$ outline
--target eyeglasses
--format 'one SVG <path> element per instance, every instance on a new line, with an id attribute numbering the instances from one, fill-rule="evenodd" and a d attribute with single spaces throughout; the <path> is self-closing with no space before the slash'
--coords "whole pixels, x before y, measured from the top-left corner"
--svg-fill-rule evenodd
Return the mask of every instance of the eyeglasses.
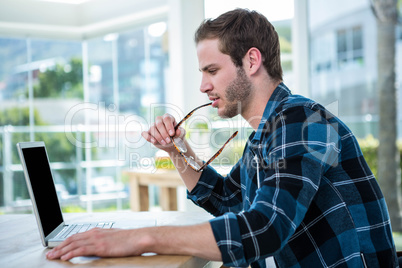
<path id="1" fill-rule="evenodd" d="M 181 138 L 171 138 L 173 144 L 176 149 L 179 153 L 184 159 L 187 165 L 197 172 L 199 172 L 206 168 L 210 163 L 220 155 L 224 148 L 238 133 L 238 131 L 236 131 L 236 132 L 232 134 L 222 147 L 220 148 L 218 152 L 214 154 L 211 158 L 202 165 L 198 164 L 195 159 L 191 156 L 188 156 L 184 154 L 187 153 L 187 148 L 184 142 Z M 208 103 L 195 108 L 190 112 L 175 126 L 175 130 L 177 130 L 180 126 L 183 123 L 198 109 L 212 105 L 212 103 Z"/>

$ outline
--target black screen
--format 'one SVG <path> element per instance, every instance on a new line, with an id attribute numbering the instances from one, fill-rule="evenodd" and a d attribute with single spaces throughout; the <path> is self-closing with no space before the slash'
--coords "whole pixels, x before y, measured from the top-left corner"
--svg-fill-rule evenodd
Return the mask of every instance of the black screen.
<path id="1" fill-rule="evenodd" d="M 37 147 L 35 148 L 24 148 L 22 150 L 30 180 L 34 197 L 36 201 L 36 204 L 43 230 L 45 236 L 49 235 L 55 228 L 63 222 L 63 218 L 61 212 L 60 207 L 49 164 L 45 147 Z"/>

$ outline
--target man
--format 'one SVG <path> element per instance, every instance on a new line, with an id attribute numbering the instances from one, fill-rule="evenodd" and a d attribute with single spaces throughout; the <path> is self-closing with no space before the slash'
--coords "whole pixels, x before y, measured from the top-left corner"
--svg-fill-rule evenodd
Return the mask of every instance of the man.
<path id="1" fill-rule="evenodd" d="M 212 221 L 195 226 L 169 227 L 156 227 L 134 230 L 94 230 L 74 236 L 48 254 L 48 259 L 59 258 L 66 260 L 79 255 L 117 256 L 137 255 L 146 252 L 154 252 L 162 254 L 189 254 L 212 260 L 222 260 L 226 266 L 241 266 L 266 267 L 272 255 L 278 267 L 397 267 L 396 254 L 385 200 L 373 175 L 366 163 L 355 138 L 348 128 L 337 118 L 313 101 L 300 96 L 294 96 L 283 83 L 278 36 L 269 21 L 257 12 L 237 9 L 226 13 L 214 20 L 206 20 L 198 29 L 195 36 L 199 66 L 202 73 L 201 92 L 206 93 L 221 117 L 231 117 L 240 114 L 255 130 L 248 139 L 243 156 L 225 178 L 208 165 L 201 173 L 189 168 L 177 149 L 172 144 L 172 138 L 184 139 L 184 130 L 174 127 L 178 124 L 171 115 L 157 116 L 154 125 L 142 135 L 148 141 L 169 153 L 188 190 L 188 197 L 197 204 L 216 216 Z M 202 164 L 187 144 L 188 152 L 198 163 Z"/>

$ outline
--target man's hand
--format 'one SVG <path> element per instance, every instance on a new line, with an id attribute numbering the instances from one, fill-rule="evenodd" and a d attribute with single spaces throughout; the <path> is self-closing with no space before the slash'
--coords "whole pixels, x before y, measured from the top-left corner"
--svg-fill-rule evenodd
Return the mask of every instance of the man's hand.
<path id="1" fill-rule="evenodd" d="M 164 226 L 143 228 L 126 230 L 118 229 L 102 229 L 96 228 L 86 232 L 77 234 L 72 236 L 55 248 L 47 253 L 47 259 L 53 259 L 69 260 L 72 258 L 81 256 L 117 257 L 136 256 L 149 252 L 168 255 L 184 255 L 197 256 L 206 259 L 220 261 L 221 255 L 215 239 L 209 222 L 188 226 Z"/>
<path id="2" fill-rule="evenodd" d="M 119 257 L 132 256 L 137 256 L 147 252 L 147 247 L 150 245 L 151 239 L 147 234 L 146 230 L 139 231 L 140 229 L 125 230 L 119 229 L 102 229 L 96 228 L 89 231 L 71 236 L 58 246 L 46 254 L 48 259 L 54 259 L 69 260 L 72 258 L 79 256 Z"/>
<path id="3" fill-rule="evenodd" d="M 156 117 L 155 122 L 151 126 L 149 130 L 142 132 L 142 136 L 149 142 L 156 146 L 158 148 L 167 151 L 174 146 L 171 146 L 171 137 L 182 137 L 186 134 L 183 128 L 179 128 L 175 131 L 176 122 L 173 116 L 169 114 L 164 114 L 166 115 Z"/>
<path id="4" fill-rule="evenodd" d="M 177 125 L 176 121 L 173 116 L 169 114 L 164 114 L 166 115 L 156 117 L 155 123 L 151 125 L 150 129 L 141 133 L 144 138 L 149 142 L 159 149 L 163 150 L 168 153 L 174 165 L 178 171 L 184 182 L 187 188 L 190 192 L 196 185 L 201 175 L 201 173 L 195 171 L 189 167 L 184 160 L 184 159 L 176 149 L 172 142 L 172 138 L 181 138 L 185 145 L 187 149 L 186 155 L 195 159 L 198 159 L 193 151 L 189 145 L 184 138 L 185 134 L 185 130 L 180 127 L 175 130 L 175 126 Z"/>

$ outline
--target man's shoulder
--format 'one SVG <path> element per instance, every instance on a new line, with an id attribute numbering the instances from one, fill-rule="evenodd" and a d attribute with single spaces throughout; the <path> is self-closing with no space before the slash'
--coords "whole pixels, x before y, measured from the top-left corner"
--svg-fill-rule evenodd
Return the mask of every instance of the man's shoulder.
<path id="1" fill-rule="evenodd" d="M 329 109 L 321 104 L 309 98 L 299 95 L 290 95 L 281 100 L 269 117 L 267 119 L 264 126 L 264 133 L 270 135 L 272 130 L 283 130 L 283 126 L 287 126 L 286 130 L 296 132 L 302 128 L 306 131 L 307 127 L 312 129 L 324 127 L 324 125 L 329 125 L 333 127 L 340 136 L 351 135 L 352 133 L 345 123 L 338 117 L 336 112 L 332 112 L 333 109 Z"/>
<path id="2" fill-rule="evenodd" d="M 281 101 L 279 105 L 275 108 L 277 113 L 283 112 L 290 109 L 306 109 L 304 108 L 311 109 L 315 109 L 319 107 L 322 108 L 320 104 L 313 100 L 301 95 L 289 95 Z"/>
<path id="3" fill-rule="evenodd" d="M 280 104 L 276 107 L 274 112 L 272 115 L 271 120 L 277 121 L 275 118 L 279 117 L 286 118 L 291 120 L 291 122 L 304 121 L 308 119 L 312 119 L 317 120 L 321 119 L 329 122 L 330 123 L 342 123 L 338 116 L 336 112 L 334 113 L 329 109 L 321 104 L 309 98 L 299 95 L 290 95 L 283 99 Z"/>

